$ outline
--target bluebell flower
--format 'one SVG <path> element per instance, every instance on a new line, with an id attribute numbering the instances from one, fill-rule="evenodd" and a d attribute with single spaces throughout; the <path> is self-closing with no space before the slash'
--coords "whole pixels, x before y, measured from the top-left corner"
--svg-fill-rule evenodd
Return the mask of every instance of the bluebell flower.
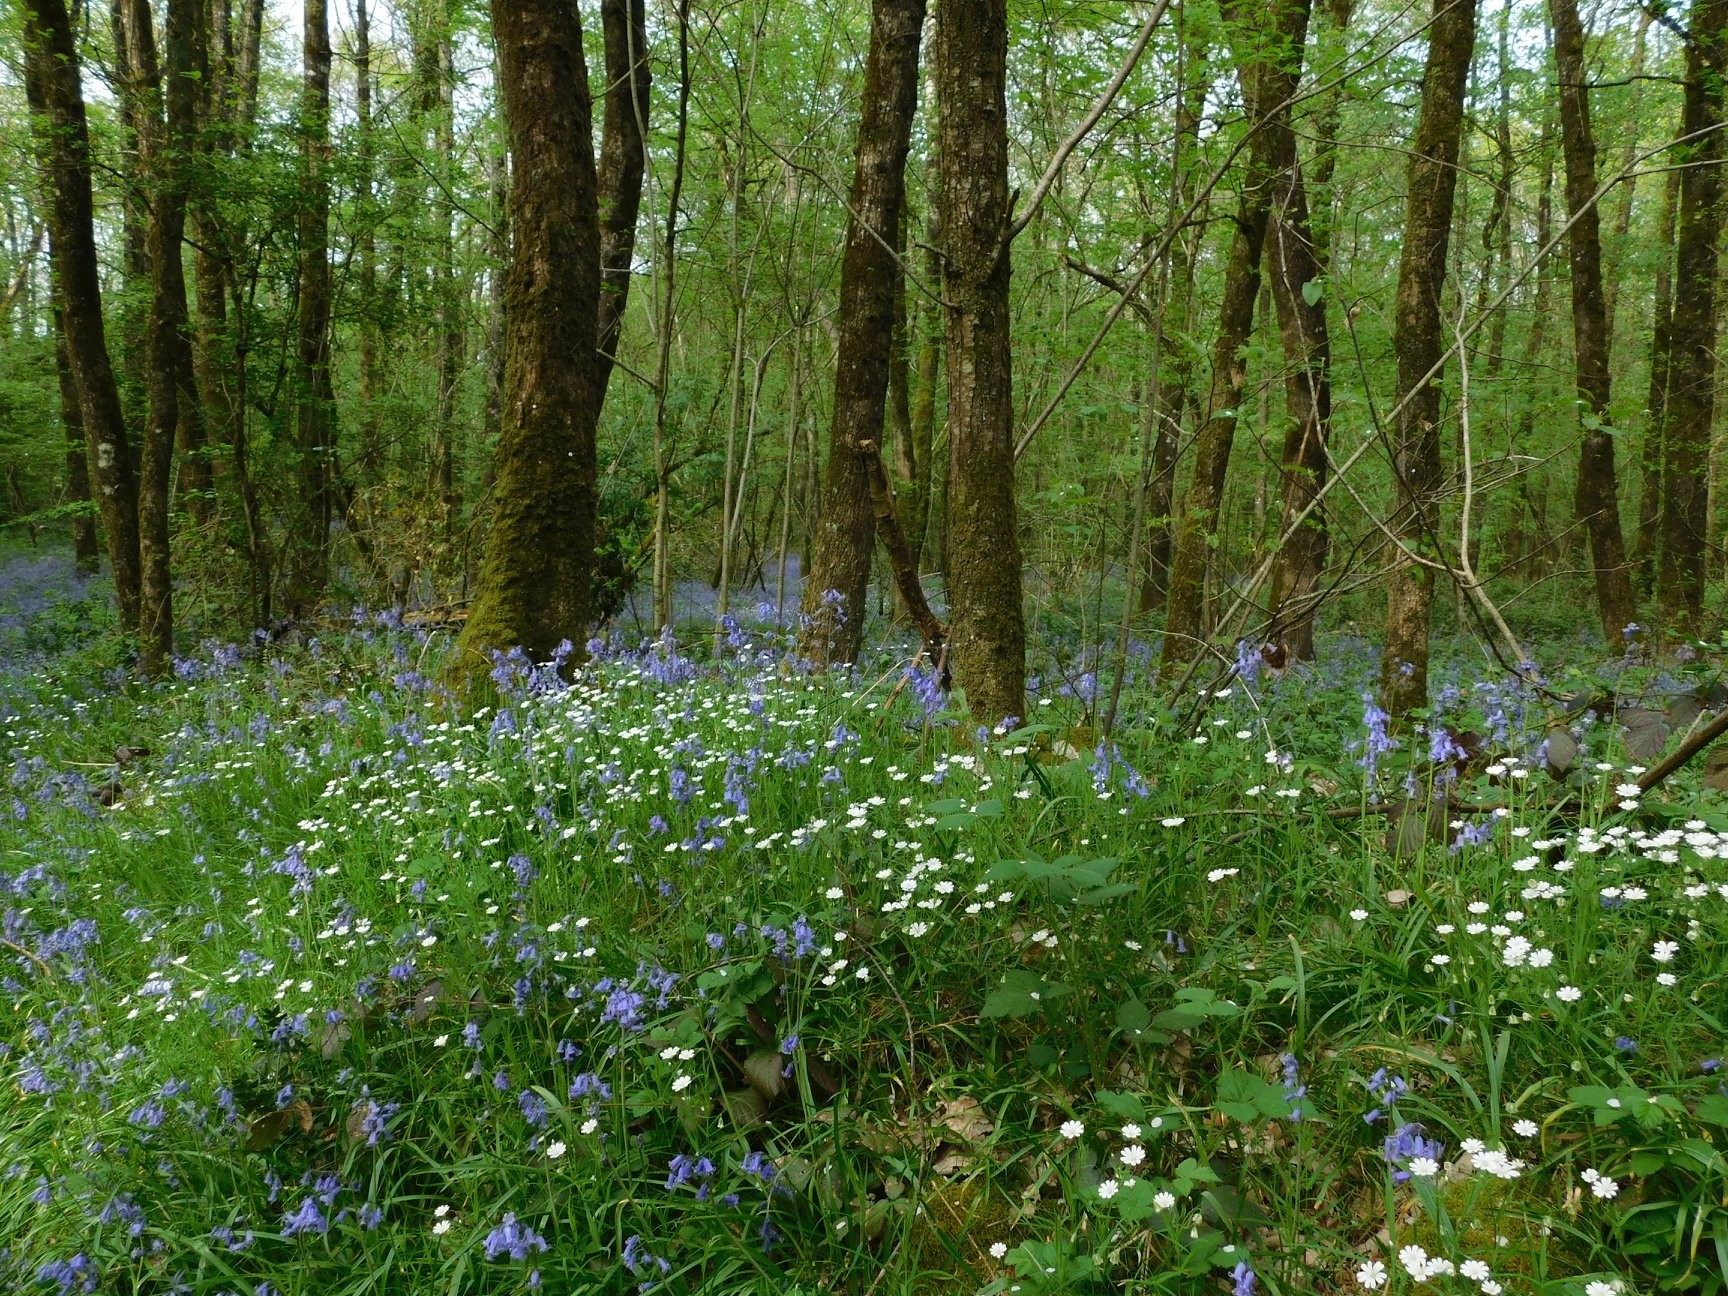
<path id="1" fill-rule="evenodd" d="M 1392 1074 L 1383 1066 L 1373 1074 L 1368 1083 L 1369 1094 L 1378 1105 L 1365 1114 L 1363 1118 L 1366 1123 L 1373 1124 L 1381 1119 L 1409 1092 L 1407 1084 L 1403 1077 Z"/>
<path id="2" fill-rule="evenodd" d="M 1359 745 L 1364 753 L 1358 762 L 1365 770 L 1370 781 L 1375 777 L 1380 759 L 1384 755 L 1398 748 L 1399 742 L 1390 736 L 1388 729 L 1390 715 L 1376 702 L 1371 694 L 1364 693 L 1363 723 L 1366 735 Z"/>
<path id="3" fill-rule="evenodd" d="M 1419 1157 L 1426 1157 L 1438 1163 L 1442 1159 L 1445 1147 L 1443 1142 L 1425 1137 L 1424 1127 L 1420 1123 L 1410 1122 L 1401 1126 L 1385 1139 L 1383 1145 L 1383 1156 L 1388 1163 L 1397 1167 L 1393 1175 L 1394 1181 L 1402 1183 L 1413 1177 L 1407 1167 L 1409 1162 Z"/>
<path id="4" fill-rule="evenodd" d="M 495 1260 L 507 1255 L 511 1260 L 518 1262 L 525 1261 L 531 1251 L 544 1252 L 549 1249 L 545 1240 L 532 1229 L 518 1220 L 514 1213 L 507 1213 L 500 1224 L 489 1233 L 483 1244 L 487 1260 Z"/>
<path id="5" fill-rule="evenodd" d="M 548 1109 L 540 1095 L 531 1089 L 523 1089 L 518 1096 L 518 1105 L 522 1115 L 530 1127 L 537 1129 L 545 1127 L 548 1120 Z"/>
<path id="6" fill-rule="evenodd" d="M 319 1205 L 318 1197 L 308 1196 L 303 1198 L 297 1210 L 284 1215 L 282 1231 L 284 1237 L 291 1237 L 306 1233 L 328 1233 L 329 1224 Z"/>
<path id="7" fill-rule="evenodd" d="M 1293 1053 L 1284 1053 L 1280 1059 L 1282 1071 L 1285 1098 L 1290 1107 L 1290 1117 L 1294 1122 L 1303 1119 L 1302 1101 L 1305 1097 L 1307 1090 L 1300 1080 L 1300 1063 Z"/>
<path id="8" fill-rule="evenodd" d="M 44 1262 L 37 1271 L 37 1282 L 58 1284 L 59 1296 L 68 1296 L 75 1292 L 90 1293 L 96 1291 L 99 1278 L 99 1273 L 95 1264 L 82 1252 L 67 1259 Z"/>

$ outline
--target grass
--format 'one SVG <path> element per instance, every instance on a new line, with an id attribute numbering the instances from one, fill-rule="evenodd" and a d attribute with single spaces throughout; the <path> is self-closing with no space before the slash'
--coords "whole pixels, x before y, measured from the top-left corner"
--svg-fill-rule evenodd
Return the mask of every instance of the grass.
<path id="1" fill-rule="evenodd" d="M 569 686 L 515 664 L 499 668 L 499 707 L 464 715 L 434 685 L 445 645 L 379 617 L 309 644 L 195 653 L 171 685 L 114 684 L 115 647 L 102 626 L 71 656 L 33 656 L 0 693 L 10 783 L 0 853 L 0 966 L 10 1010 L 0 1017 L 0 1286 L 17 1291 L 352 1296 L 370 1292 L 1266 1292 L 1398 1291 L 1719 1292 L 1728 1268 L 1728 1099 L 1714 1061 L 1728 1051 L 1728 813 L 1692 772 L 1624 806 L 1618 726 L 1570 718 L 1583 751 L 1568 782 L 1549 777 L 1539 747 L 1558 712 L 1542 693 L 1455 666 L 1428 728 L 1483 735 L 1454 795 L 1504 808 L 1409 854 L 1344 811 L 1447 776 L 1422 732 L 1363 768 L 1369 653 L 1342 642 L 1321 663 L 1166 706 L 1135 684 L 1114 749 L 1092 748 L 1084 661 L 1049 670 L 1030 725 L 983 736 L 894 680 L 808 678 L 767 626 L 697 660 L 669 645 L 604 653 Z M 1606 688 L 1645 700 L 1710 678 L 1708 662 L 1681 678 L 1634 666 L 1602 678 L 1554 669 L 1553 692 Z"/>

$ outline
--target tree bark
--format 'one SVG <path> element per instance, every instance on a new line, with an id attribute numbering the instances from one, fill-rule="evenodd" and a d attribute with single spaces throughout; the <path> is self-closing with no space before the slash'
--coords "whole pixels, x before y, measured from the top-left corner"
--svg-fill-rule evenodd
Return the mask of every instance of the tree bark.
<path id="1" fill-rule="evenodd" d="M 146 235 L 147 262 L 151 283 L 146 376 L 149 404 L 139 481 L 141 584 L 140 642 L 142 668 L 146 675 L 159 676 L 167 671 L 173 647 L 170 492 L 176 448 L 184 427 L 197 429 L 187 440 L 202 443 L 201 411 L 194 382 L 182 249 L 198 80 L 192 75 L 197 7 L 195 0 L 170 0 L 166 13 L 166 64 L 159 60 L 151 10 L 147 0 L 121 0 L 122 19 L 130 62 L 128 73 L 141 171 L 151 196 Z"/>
<path id="2" fill-rule="evenodd" d="M 1679 188 L 1683 171 L 1677 167 L 1667 172 L 1658 224 L 1658 243 L 1654 282 L 1650 377 L 1645 428 L 1641 448 L 1639 522 L 1634 553 L 1639 582 L 1646 594 L 1653 588 L 1661 506 L 1662 437 L 1672 363 L 1672 276 Z"/>
<path id="3" fill-rule="evenodd" d="M 1672 161 L 1687 166 L 1682 172 L 1670 343 L 1671 360 L 1662 441 L 1660 544 L 1657 569 L 1657 595 L 1666 631 L 1682 637 L 1698 631 L 1703 605 L 1707 527 L 1707 469 L 1715 385 L 1716 278 L 1722 221 L 1723 77 L 1728 74 L 1728 0 L 1700 0 L 1691 10 L 1681 133 L 1693 136 Z"/>
<path id="4" fill-rule="evenodd" d="M 1406 215 L 1395 304 L 1394 346 L 1400 409 L 1394 425 L 1395 534 L 1413 550 L 1432 546 L 1438 523 L 1437 496 L 1442 479 L 1439 378 L 1428 376 L 1444 354 L 1441 297 L 1446 279 L 1466 85 L 1475 43 L 1477 0 L 1434 0 L 1419 119 L 1409 155 Z M 1399 720 L 1426 704 L 1433 570 L 1401 558 L 1391 577 L 1382 663 L 1382 706 Z"/>
<path id="5" fill-rule="evenodd" d="M 842 266 L 838 321 L 839 341 L 827 467 L 811 567 L 805 579 L 800 652 L 817 667 L 855 662 L 861 647 L 875 528 L 870 471 L 882 438 L 894 328 L 897 263 L 894 251 L 904 198 L 904 171 L 917 99 L 919 53 L 925 9 L 925 0 L 875 0 Z"/>
<path id="6" fill-rule="evenodd" d="M 941 302 L 933 297 L 920 302 L 916 392 L 909 411 L 909 437 L 917 463 L 922 467 L 920 489 L 902 500 L 905 528 L 916 565 L 922 572 L 933 555 L 935 568 L 946 578 L 946 547 L 935 533 L 945 506 L 947 448 L 936 435 L 944 321 Z M 926 196 L 922 274 L 929 291 L 939 297 L 942 278 L 940 207 L 941 177 L 940 148 L 936 130 L 929 130 L 923 189 Z M 933 24 L 927 15 L 926 26 L 932 55 L 925 73 L 926 114 L 934 124 L 935 103 Z"/>
<path id="7" fill-rule="evenodd" d="M 1332 263 L 1336 234 L 1336 197 L 1333 184 L 1338 154 L 1338 136 L 1343 104 L 1349 92 L 1348 86 L 1340 84 L 1330 91 L 1321 107 L 1315 127 L 1315 142 L 1310 171 L 1312 242 L 1322 273 L 1326 272 Z M 1328 0 L 1326 7 L 1331 31 L 1340 44 L 1347 37 L 1357 0 Z"/>
<path id="8" fill-rule="evenodd" d="M 1584 35 L 1575 0 L 1548 0 L 1553 28 L 1570 229 L 1569 245 L 1576 384 L 1582 430 L 1575 510 L 1590 539 L 1597 605 L 1606 643 L 1616 652 L 1624 646 L 1625 628 L 1635 620 L 1637 605 L 1627 566 L 1620 520 L 1613 437 L 1607 428 L 1610 395 L 1609 336 L 1602 276 L 1599 218 L 1594 199 L 1597 185 L 1596 152 L 1586 80 Z"/>
<path id="9" fill-rule="evenodd" d="M 378 311 L 376 160 L 376 134 L 374 117 L 371 21 L 368 0 L 355 0 L 353 46 L 356 118 L 355 183 L 355 252 L 357 284 L 358 397 L 359 401 L 357 462 L 363 466 L 376 455 L 380 432 L 378 405 L 384 386 Z"/>
<path id="10" fill-rule="evenodd" d="M 1635 118 L 1632 127 L 1627 133 L 1615 173 L 1627 175 L 1620 183 L 1610 242 L 1604 253 L 1604 286 L 1606 331 L 1611 356 L 1616 336 L 1617 303 L 1623 279 L 1621 268 L 1625 263 L 1638 179 L 1635 170 L 1641 143 L 1641 118 Z M 1649 29 L 1653 20 L 1653 9 L 1644 7 L 1640 15 L 1628 72 L 1629 79 L 1635 83 L 1645 76 Z"/>
<path id="11" fill-rule="evenodd" d="M 598 177 L 599 190 L 601 283 L 598 326 L 598 395 L 603 407 L 628 302 L 645 168 L 644 137 L 651 89 L 643 0 L 602 0 L 601 9 L 606 83 Z"/>
<path id="12" fill-rule="evenodd" d="M 1252 131 L 1225 278 L 1206 419 L 1198 436 L 1193 479 L 1178 520 L 1162 657 L 1166 667 L 1191 660 L 1198 653 L 1205 628 L 1205 591 L 1209 561 L 1218 534 L 1230 458 L 1247 373 L 1242 350 L 1250 338 L 1261 281 L 1261 263 L 1269 217 L 1280 178 L 1295 165 L 1295 137 L 1290 125 L 1290 100 L 1299 81 L 1309 12 L 1309 0 L 1282 0 L 1251 12 L 1243 0 L 1233 0 L 1224 7 L 1226 19 L 1236 28 L 1243 99 Z"/>
<path id="13" fill-rule="evenodd" d="M 1160 370 L 1154 387 L 1148 392 L 1147 431 L 1154 438 L 1146 509 L 1148 520 L 1146 573 L 1139 592 L 1138 609 L 1143 614 L 1165 606 L 1172 558 L 1176 474 L 1183 414 L 1193 402 L 1191 389 L 1195 352 L 1187 337 L 1192 324 L 1195 283 L 1196 252 L 1204 235 L 1204 221 L 1173 241 L 1162 328 L 1174 345 L 1160 348 Z M 1194 183 L 1191 166 L 1185 167 L 1182 159 L 1195 156 L 1205 100 L 1213 85 L 1203 43 L 1195 40 L 1186 54 L 1190 61 L 1178 113 L 1173 155 L 1174 214 L 1180 215 L 1192 202 Z"/>
<path id="14" fill-rule="evenodd" d="M 77 384 L 72 368 L 60 306 L 56 303 L 53 308 L 59 405 L 65 444 L 66 497 L 73 504 L 87 504 L 91 501 L 88 451 Z M 82 573 L 94 573 L 99 567 L 100 546 L 95 519 L 84 512 L 74 516 L 72 526 L 76 570 Z"/>
<path id="15" fill-rule="evenodd" d="M 597 495 L 596 426 L 600 397 L 596 359 L 600 285 L 600 239 L 590 97 L 578 10 L 563 0 L 493 0 L 492 15 L 512 169 L 510 204 L 512 247 L 506 293 L 506 380 L 500 439 L 495 453 L 494 512 L 472 606 L 452 668 L 459 680 L 486 675 L 489 653 L 520 646 L 535 660 L 547 660 L 566 639 L 581 656 L 593 560 Z"/>
<path id="16" fill-rule="evenodd" d="M 676 244 L 687 153 L 688 115 L 691 92 L 689 57 L 689 0 L 676 0 L 679 72 L 672 183 L 669 191 L 665 229 L 661 251 L 660 277 L 664 282 L 664 303 L 656 311 L 656 370 L 653 450 L 656 482 L 654 536 L 654 628 L 657 635 L 671 624 L 673 616 L 670 559 L 670 491 L 672 442 L 668 425 L 668 389 L 671 351 L 676 312 Z"/>
<path id="17" fill-rule="evenodd" d="M 430 106 L 435 115 L 434 129 L 442 194 L 434 204 L 438 217 L 438 259 L 435 272 L 439 341 L 436 466 L 438 505 L 442 523 L 442 538 L 446 548 L 452 546 L 461 512 L 461 455 L 457 440 L 456 408 L 460 378 L 466 354 L 465 316 L 467 285 L 455 263 L 454 213 L 448 205 L 455 190 L 455 68 L 452 6 L 441 9 L 435 43 L 436 95 Z"/>
<path id="18" fill-rule="evenodd" d="M 334 445 L 336 432 L 330 344 L 331 277 L 329 259 L 329 82 L 331 58 L 325 0 L 306 0 L 304 7 L 303 53 L 304 75 L 300 110 L 301 188 L 297 221 L 299 317 L 296 345 L 296 424 L 304 529 L 296 537 L 286 596 L 289 615 L 298 618 L 308 615 L 323 596 L 328 583 L 329 532 L 336 510 Z"/>
<path id="19" fill-rule="evenodd" d="M 937 10 L 937 78 L 942 166 L 941 215 L 946 257 L 944 287 L 950 439 L 948 501 L 951 662 L 974 719 L 985 725 L 1025 715 L 1025 630 L 1013 455 L 1009 219 L 1006 92 L 1008 32 L 1005 0 L 942 0 Z"/>
<path id="20" fill-rule="evenodd" d="M 1267 231 L 1269 269 L 1285 359 L 1285 434 L 1281 459 L 1282 511 L 1279 534 L 1290 531 L 1272 576 L 1269 641 L 1282 645 L 1291 660 L 1311 660 L 1314 655 L 1314 610 L 1309 600 L 1318 588 L 1327 557 L 1328 531 L 1324 507 L 1317 507 L 1291 532 L 1292 524 L 1312 503 L 1326 481 L 1330 427 L 1330 345 L 1319 251 L 1312 234 L 1303 179 L 1291 140 L 1292 164 L 1281 179 Z"/>
<path id="21" fill-rule="evenodd" d="M 50 254 L 58 284 L 67 347 L 89 449 L 89 464 L 108 550 L 122 626 L 130 631 L 138 629 L 141 579 L 138 542 L 137 485 L 127 431 L 105 335 L 94 230 L 88 124 L 80 82 L 80 61 L 64 0 L 29 0 L 23 7 L 27 94 L 50 189 Z"/>
<path id="22" fill-rule="evenodd" d="M 928 485 L 928 444 L 920 448 L 913 434 L 911 408 L 911 323 L 908 308 L 905 262 L 911 213 L 909 198 L 903 198 L 895 241 L 896 268 L 894 283 L 892 337 L 888 366 L 888 383 L 885 413 L 885 427 L 893 458 L 893 477 L 897 484 L 899 507 L 904 508 L 908 522 L 904 532 L 909 556 L 916 571 L 918 550 L 922 546 L 923 497 Z"/>

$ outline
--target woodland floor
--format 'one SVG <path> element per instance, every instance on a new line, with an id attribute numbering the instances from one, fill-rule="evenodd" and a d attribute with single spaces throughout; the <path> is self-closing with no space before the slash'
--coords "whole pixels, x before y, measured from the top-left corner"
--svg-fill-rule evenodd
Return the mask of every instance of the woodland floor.
<path id="1" fill-rule="evenodd" d="M 1552 640 L 1540 682 L 1508 679 L 1466 642 L 1444 644 L 1423 731 L 1386 738 L 1365 701 L 1377 663 L 1358 640 L 1325 636 L 1320 662 L 1160 698 L 1137 650 L 1113 744 L 1094 742 L 1092 710 L 1110 667 L 1056 628 L 1042 633 L 1029 723 L 978 734 L 885 645 L 854 678 L 811 679 L 750 595 L 731 638 L 607 643 L 570 683 L 506 663 L 497 707 L 463 713 L 437 684 L 446 637 L 368 613 L 291 642 L 199 645 L 159 686 L 132 677 L 100 586 L 84 589 L 60 558 L 12 557 L 0 571 L 0 718 L 8 775 L 0 842 L 0 1060 L 12 1098 L 0 1109 L 0 1287 L 14 1291 L 356 1296 L 362 1292 L 984 1292 L 1720 1292 L 1728 1278 L 1728 1030 L 1728 806 L 1697 763 L 1645 797 L 1623 790 L 1657 747 L 1678 743 L 1718 664 L 1605 663 L 1578 638 Z M 1352 813 L 1438 788 L 1450 799 L 1429 823 Z"/>

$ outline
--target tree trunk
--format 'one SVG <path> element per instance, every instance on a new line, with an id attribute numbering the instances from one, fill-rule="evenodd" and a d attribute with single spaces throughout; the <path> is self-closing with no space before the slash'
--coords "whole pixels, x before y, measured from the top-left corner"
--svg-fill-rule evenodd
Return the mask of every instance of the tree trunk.
<path id="1" fill-rule="evenodd" d="M 948 499 L 951 662 L 974 719 L 985 725 L 1025 714 L 1025 631 L 1014 469 L 1011 339 L 1008 162 L 1006 95 L 1008 30 L 1005 0 L 942 0 L 937 12 L 937 78 L 942 166 L 941 216 L 946 258 L 944 285 L 950 441 Z"/>
<path id="2" fill-rule="evenodd" d="M 290 617 L 308 616 L 322 597 L 328 584 L 329 531 L 335 514 L 334 452 L 335 425 L 330 346 L 331 277 L 328 250 L 329 218 L 329 81 L 331 58 L 325 0 L 305 0 L 303 40 L 304 79 L 300 111 L 301 169 L 298 219 L 298 325 L 295 374 L 296 422 L 304 528 L 295 538 L 293 560 L 288 574 L 287 607 Z"/>
<path id="3" fill-rule="evenodd" d="M 187 166 L 194 140 L 194 114 L 198 80 L 192 75 L 197 5 L 191 0 L 171 0 L 166 15 L 166 64 L 159 63 L 151 10 L 147 0 L 121 0 L 121 17 L 130 64 L 127 70 L 141 170 L 151 195 L 146 244 L 151 285 L 146 376 L 149 404 L 138 489 L 141 572 L 140 647 L 144 673 L 154 676 L 166 672 L 173 649 L 169 495 L 178 434 L 183 426 L 201 427 L 196 389 L 188 391 L 192 363 L 182 249 L 187 196 Z"/>
<path id="4" fill-rule="evenodd" d="M 1281 536 L 1308 506 L 1326 481 L 1330 422 L 1330 346 L 1318 251 L 1312 235 L 1300 163 L 1294 163 L 1282 179 L 1267 230 L 1269 267 L 1285 359 L 1286 430 L 1281 463 L 1282 501 Z M 1270 641 L 1283 645 L 1290 660 L 1310 660 L 1314 657 L 1312 595 L 1317 591 L 1327 556 L 1328 531 L 1323 508 L 1316 508 L 1285 542 L 1272 578 Z"/>
<path id="5" fill-rule="evenodd" d="M 1663 428 L 1660 533 L 1657 593 L 1666 632 L 1682 637 L 1698 631 L 1703 605 L 1707 527 L 1707 466 L 1714 398 L 1717 249 L 1722 228 L 1723 80 L 1728 71 L 1728 0 L 1700 0 L 1691 11 L 1681 132 L 1694 138 L 1675 153 L 1674 164 L 1687 167 L 1682 173 L 1670 343 L 1669 387 Z"/>
<path id="6" fill-rule="evenodd" d="M 925 285 L 933 297 L 921 301 L 916 315 L 920 319 L 916 393 L 909 411 L 909 439 L 922 474 L 917 489 L 902 500 L 902 514 L 908 541 L 920 571 L 924 570 L 932 553 L 938 557 L 937 569 L 946 575 L 942 544 L 931 544 L 932 521 L 941 505 L 936 493 L 945 490 L 946 473 L 941 469 L 947 447 L 937 437 L 938 390 L 941 378 L 943 311 L 939 298 L 942 280 L 940 205 L 941 177 L 940 150 L 935 129 L 930 129 L 923 184 L 927 205 L 921 270 Z M 926 115 L 934 123 L 935 102 L 933 39 L 927 42 L 933 51 L 925 77 Z M 927 16 L 927 30 L 934 27 Z"/>
<path id="7" fill-rule="evenodd" d="M 385 385 L 381 365 L 377 261 L 376 134 L 374 120 L 372 50 L 368 0 L 355 0 L 353 47 L 356 110 L 355 193 L 355 253 L 357 282 L 358 388 L 358 428 L 356 462 L 363 466 L 372 463 L 379 452 L 380 415 L 378 406 Z"/>
<path id="8" fill-rule="evenodd" d="M 1665 421 L 1672 360 L 1672 275 L 1679 188 L 1683 171 L 1677 166 L 1667 172 L 1658 225 L 1654 291 L 1648 411 L 1641 448 L 1639 522 L 1634 552 L 1639 582 L 1646 594 L 1653 590 L 1661 505 L 1662 431 Z"/>
<path id="9" fill-rule="evenodd" d="M 1225 5 L 1225 16 L 1236 30 L 1243 97 L 1252 131 L 1224 286 L 1206 419 L 1198 436 L 1194 476 L 1178 522 L 1162 657 L 1167 668 L 1195 657 L 1205 632 L 1205 589 L 1210 556 L 1218 537 L 1229 463 L 1246 376 L 1243 349 L 1251 337 L 1261 282 L 1261 262 L 1271 208 L 1280 179 L 1295 166 L 1295 138 L 1290 123 L 1290 100 L 1299 81 L 1309 9 L 1308 0 L 1279 0 L 1271 6 L 1251 12 L 1242 0 Z"/>
<path id="10" fill-rule="evenodd" d="M 606 83 L 598 180 L 599 188 L 601 289 L 598 326 L 599 400 L 604 404 L 626 310 L 634 258 L 635 233 L 641 203 L 645 163 L 643 140 L 650 99 L 650 77 L 643 0 L 603 0 L 600 11 L 603 33 Z"/>
<path id="11" fill-rule="evenodd" d="M 669 627 L 673 617 L 670 564 L 670 487 L 672 446 L 668 426 L 668 387 L 676 302 L 676 241 L 685 167 L 691 85 L 689 61 L 689 0 L 677 0 L 679 82 L 672 180 L 669 194 L 659 276 L 664 282 L 664 304 L 656 310 L 656 370 L 653 450 L 656 480 L 654 534 L 654 628 L 657 635 Z"/>
<path id="12" fill-rule="evenodd" d="M 454 213 L 448 205 L 456 183 L 455 140 L 455 91 L 456 77 L 452 28 L 455 13 L 447 5 L 440 14 L 436 43 L 437 95 L 434 103 L 436 144 L 441 187 L 445 193 L 434 206 L 438 216 L 438 258 L 435 273 L 439 334 L 439 363 L 436 464 L 438 505 L 442 523 L 442 539 L 446 549 L 452 546 L 461 512 L 461 455 L 457 444 L 456 407 L 459 383 L 466 352 L 465 316 L 467 283 L 455 264 Z"/>
<path id="13" fill-rule="evenodd" d="M 511 215 L 512 249 L 506 293 L 506 377 L 502 427 L 495 455 L 494 514 L 472 606 L 452 668 L 458 679 L 484 677 L 491 652 L 520 646 L 536 660 L 547 660 L 567 639 L 580 657 L 589 601 L 597 504 L 596 424 L 600 398 L 596 357 L 600 285 L 600 240 L 590 98 L 578 10 L 561 0 L 493 0 L 492 13 L 503 107 L 512 161 Z"/>
<path id="14" fill-rule="evenodd" d="M 903 511 L 908 522 L 902 534 L 915 571 L 922 543 L 923 495 L 928 485 L 928 444 L 920 448 L 913 434 L 911 406 L 911 323 L 908 308 L 905 266 L 910 219 L 909 200 L 903 200 L 897 227 L 892 336 L 888 367 L 888 381 L 885 426 L 893 457 L 893 473 L 898 497 L 897 516 Z"/>
<path id="15" fill-rule="evenodd" d="M 1614 173 L 1627 176 L 1619 183 L 1611 240 L 1603 255 L 1606 266 L 1604 274 L 1605 324 L 1611 356 L 1616 336 L 1617 304 L 1622 281 L 1638 179 L 1636 169 L 1641 142 L 1640 137 L 1641 118 L 1634 117 Z M 1655 11 L 1645 7 L 1640 15 L 1627 77 L 1635 84 L 1644 78 L 1647 59 L 1648 35 Z"/>
<path id="16" fill-rule="evenodd" d="M 66 496 L 70 503 L 87 504 L 91 501 L 88 450 L 76 380 L 72 368 L 60 306 L 56 304 L 52 307 L 56 337 L 56 363 L 60 411 L 65 444 Z M 84 512 L 74 515 L 72 526 L 76 570 L 89 575 L 98 569 L 100 549 L 95 519 Z"/>
<path id="17" fill-rule="evenodd" d="M 139 628 L 140 578 L 137 485 L 124 417 L 105 337 L 93 220 L 89 139 L 77 48 L 64 0 L 34 0 L 23 8 L 27 93 L 51 193 L 49 217 L 51 259 L 58 284 L 66 341 L 89 450 L 89 463 L 111 564 L 122 626 L 130 631 Z"/>
<path id="18" fill-rule="evenodd" d="M 1549 0 L 1559 87 L 1559 105 L 1569 213 L 1572 219 L 1569 241 L 1577 394 L 1583 426 L 1574 510 L 1589 533 L 1598 609 L 1607 645 L 1617 651 L 1623 647 L 1625 630 L 1636 619 L 1637 603 L 1627 568 L 1619 512 L 1613 437 L 1608 430 L 1610 383 L 1608 326 L 1602 279 L 1598 212 L 1594 200 L 1597 183 L 1596 159 L 1585 67 L 1584 35 L 1575 0 Z"/>
<path id="19" fill-rule="evenodd" d="M 1146 573 L 1139 592 L 1138 609 L 1143 614 L 1165 606 L 1172 556 L 1176 472 L 1184 411 L 1193 403 L 1191 389 L 1195 352 L 1187 337 L 1192 325 L 1197 250 L 1204 235 L 1204 220 L 1173 241 L 1163 317 L 1163 332 L 1174 344 L 1166 347 L 1159 341 L 1160 371 L 1148 395 L 1147 431 L 1154 437 L 1146 509 L 1148 519 Z M 1176 218 L 1191 204 L 1195 185 L 1191 167 L 1182 161 L 1195 155 L 1206 96 L 1213 87 L 1203 41 L 1194 41 L 1185 53 L 1191 64 L 1186 70 L 1173 144 L 1171 217 Z"/>
<path id="20" fill-rule="evenodd" d="M 1395 533 L 1412 550 L 1433 549 L 1438 525 L 1437 496 L 1442 479 L 1439 375 L 1429 376 L 1444 353 L 1440 302 L 1446 279 L 1466 85 L 1474 48 L 1478 0 L 1434 0 L 1419 119 L 1409 155 L 1406 215 L 1395 304 L 1394 345 L 1399 411 L 1394 423 Z M 1391 579 L 1382 664 L 1382 705 L 1400 720 L 1426 704 L 1429 642 L 1434 580 L 1432 570 L 1401 557 Z"/>
<path id="21" fill-rule="evenodd" d="M 1680 179 L 1680 230 L 1674 254 L 1674 308 L 1669 337 L 1668 401 L 1662 422 L 1662 508 L 1655 588 L 1665 630 L 1682 637 L 1697 631 L 1704 606 L 1704 550 L 1707 534 L 1707 468 L 1716 382 L 1716 264 L 1721 235 L 1723 78 L 1728 71 L 1728 0 L 1701 0 L 1692 8 L 1692 39 L 1687 46 L 1687 87 L 1681 104 L 1680 133 L 1694 138 L 1675 151 L 1674 164 L 1686 164 Z"/>
<path id="22" fill-rule="evenodd" d="M 1348 84 L 1339 84 L 1329 92 L 1321 107 L 1315 127 L 1315 142 L 1310 172 L 1312 243 L 1322 273 L 1328 272 L 1332 262 L 1336 232 L 1336 204 L 1333 181 L 1338 153 L 1338 137 L 1343 103 L 1349 93 Z M 1357 0 L 1328 0 L 1326 7 L 1334 39 L 1340 47 L 1347 36 Z"/>
<path id="23" fill-rule="evenodd" d="M 874 536 L 870 462 L 882 439 L 894 326 L 897 262 L 893 253 L 903 205 L 905 164 L 917 102 L 918 68 L 925 0 L 873 0 L 871 36 L 841 272 L 838 353 L 826 475 L 810 570 L 805 578 L 800 652 L 818 667 L 856 661 L 861 645 Z"/>

